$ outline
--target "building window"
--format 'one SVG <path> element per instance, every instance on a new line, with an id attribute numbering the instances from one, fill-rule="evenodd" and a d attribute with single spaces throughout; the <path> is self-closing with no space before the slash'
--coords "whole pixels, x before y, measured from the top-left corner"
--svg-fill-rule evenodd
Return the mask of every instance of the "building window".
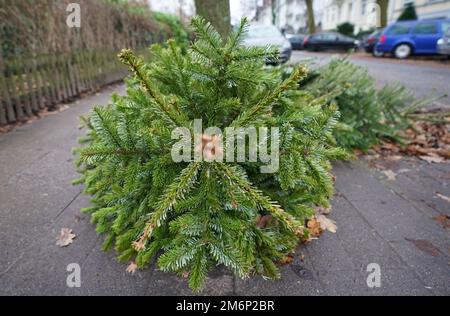
<path id="1" fill-rule="evenodd" d="M 366 0 L 363 0 L 361 4 L 361 15 L 363 16 L 365 15 L 367 2 Z"/>

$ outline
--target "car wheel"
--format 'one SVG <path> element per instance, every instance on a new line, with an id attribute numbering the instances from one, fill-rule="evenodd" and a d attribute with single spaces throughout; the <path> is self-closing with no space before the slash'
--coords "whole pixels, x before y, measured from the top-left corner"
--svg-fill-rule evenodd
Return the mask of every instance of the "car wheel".
<path id="1" fill-rule="evenodd" d="M 376 57 L 382 57 L 384 56 L 384 52 L 379 51 L 375 48 L 373 48 L 372 53 L 373 56 Z"/>
<path id="2" fill-rule="evenodd" d="M 399 59 L 404 59 L 408 58 L 411 54 L 412 53 L 412 49 L 410 45 L 408 44 L 400 44 L 395 48 L 394 53 L 395 57 Z"/>

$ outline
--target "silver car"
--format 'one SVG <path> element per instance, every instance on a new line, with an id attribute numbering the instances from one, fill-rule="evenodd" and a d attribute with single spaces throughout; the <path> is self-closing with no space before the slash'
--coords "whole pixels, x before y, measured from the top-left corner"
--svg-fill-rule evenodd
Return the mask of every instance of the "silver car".
<path id="1" fill-rule="evenodd" d="M 265 46 L 270 45 L 278 48 L 280 54 L 279 59 L 281 63 L 285 63 L 290 59 L 292 51 L 292 47 L 290 42 L 286 39 L 276 27 L 272 25 L 251 24 L 249 28 L 248 34 L 244 42 L 245 46 Z"/>
<path id="2" fill-rule="evenodd" d="M 450 26 L 446 31 L 442 38 L 440 38 L 437 42 L 437 50 L 439 54 L 446 55 L 450 57 Z"/>

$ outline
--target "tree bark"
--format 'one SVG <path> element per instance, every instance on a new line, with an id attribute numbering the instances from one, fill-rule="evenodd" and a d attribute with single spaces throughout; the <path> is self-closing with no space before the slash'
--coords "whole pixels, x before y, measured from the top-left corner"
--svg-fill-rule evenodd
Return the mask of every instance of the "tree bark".
<path id="1" fill-rule="evenodd" d="M 376 0 L 377 5 L 379 6 L 380 12 L 380 27 L 386 27 L 387 25 L 387 12 L 388 8 L 389 0 Z"/>
<path id="2" fill-rule="evenodd" d="M 313 4 L 313 0 L 305 0 L 307 9 L 307 24 L 308 30 L 310 34 L 314 34 L 315 32 L 315 24 L 314 15 Z"/>
<path id="3" fill-rule="evenodd" d="M 223 38 L 226 38 L 231 31 L 231 27 L 230 8 L 229 0 L 195 0 L 196 13 L 204 18 L 212 24 Z"/>

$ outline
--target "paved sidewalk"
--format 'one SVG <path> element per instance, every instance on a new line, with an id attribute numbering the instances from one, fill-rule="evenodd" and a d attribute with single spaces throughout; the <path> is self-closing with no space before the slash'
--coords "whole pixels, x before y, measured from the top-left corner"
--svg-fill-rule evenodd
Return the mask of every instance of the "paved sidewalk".
<path id="1" fill-rule="evenodd" d="M 364 160 L 335 164 L 334 172 L 337 177 L 336 192 L 330 217 L 337 221 L 338 234 L 326 232 L 317 240 L 301 247 L 293 263 L 282 267 L 282 279 L 278 281 L 266 281 L 259 277 L 246 280 L 238 280 L 224 270 L 215 271 L 208 280 L 204 295 L 238 294 L 243 295 L 450 295 L 450 233 L 434 217 L 442 214 L 450 217 L 450 203 L 435 194 L 450 196 L 450 164 L 427 164 L 414 159 L 408 161 L 391 162 L 385 167 L 398 173 L 396 181 L 388 180 L 381 172 L 369 168 Z M 126 265 L 117 263 L 113 253 L 104 253 L 101 249 L 102 238 L 97 235 L 87 215 L 81 214 L 78 209 L 89 205 L 88 197 L 80 195 L 81 187 L 69 184 L 77 175 L 74 169 L 71 148 L 76 146 L 76 138 L 84 133 L 78 129 L 78 116 L 88 112 L 93 105 L 108 103 L 112 87 L 101 93 L 81 100 L 65 111 L 42 119 L 0 136 L 0 295 L 191 295 L 186 282 L 151 267 L 132 276 L 125 272 Z M 82 284 L 80 288 L 67 288 L 66 283 L 67 273 L 66 268 L 69 263 L 80 263 Z M 378 263 L 381 269 L 381 288 L 369 288 L 366 283 L 367 275 L 366 268 L 369 263 Z M 72 228 L 77 237 L 69 247 L 60 248 L 54 244 L 62 226 Z M 115 86 L 117 91 L 124 93 L 124 86 Z"/>

